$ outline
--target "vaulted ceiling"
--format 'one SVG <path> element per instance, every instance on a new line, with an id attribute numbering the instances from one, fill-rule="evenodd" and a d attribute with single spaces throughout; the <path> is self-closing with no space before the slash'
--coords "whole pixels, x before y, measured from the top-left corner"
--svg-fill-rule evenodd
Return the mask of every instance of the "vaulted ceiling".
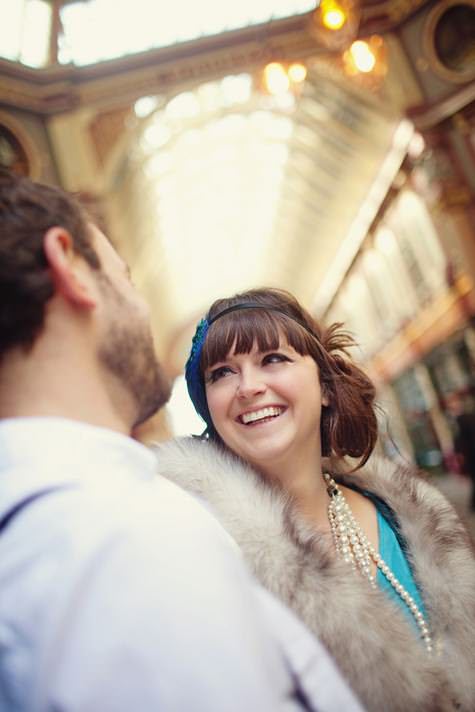
<path id="1" fill-rule="evenodd" d="M 404 158 L 413 130 L 411 124 L 370 96 L 326 74 L 318 65 L 310 67 L 302 93 L 269 97 L 254 88 L 251 75 L 242 74 L 208 82 L 163 102 L 138 119 L 136 139 L 120 164 L 108 206 L 136 278 L 155 307 L 155 315 L 170 358 L 180 367 L 193 323 L 215 298 L 259 284 L 287 287 L 312 308 L 323 311 L 359 247 Z M 148 104 L 138 101 L 137 112 L 145 112 Z"/>
<path id="2" fill-rule="evenodd" d="M 385 83 L 376 87 L 344 77 L 339 56 L 308 30 L 313 3 L 304 0 L 240 3 L 229 16 L 214 10 L 214 24 L 206 19 L 207 3 L 200 3 L 200 16 L 186 3 L 174 16 L 177 29 L 161 27 L 157 5 L 143 0 L 119 5 L 111 0 L 26 0 L 39 14 L 48 8 L 52 31 L 42 68 L 33 69 L 0 59 L 0 103 L 34 111 L 46 117 L 65 187 L 95 193 L 104 201 L 113 230 L 139 284 L 151 302 L 158 339 L 172 371 L 180 369 L 193 323 L 213 298 L 255 285 L 270 284 L 291 289 L 310 307 L 321 311 L 328 304 L 398 171 L 412 135 L 412 126 L 402 118 L 397 93 L 404 70 L 401 53 L 393 41 L 392 65 Z M 359 34 L 390 31 L 425 0 L 362 0 Z M 285 62 L 304 61 L 308 76 L 303 84 L 272 95 L 263 91 L 260 81 L 263 66 L 274 59 Z M 143 24 L 145 45 L 117 30 L 124 11 L 133 7 L 137 19 L 137 2 L 145 10 L 155 7 L 156 28 Z M 79 124 L 84 129 L 97 161 L 97 170 L 82 171 L 77 168 L 85 162 L 80 150 L 74 165 L 74 132 Z M 103 41 L 92 42 L 93 34 L 101 31 L 101 21 L 110 28 Z M 107 144 L 112 133 L 119 148 L 113 153 Z M 67 137 L 64 152 L 56 141 L 62 132 Z M 201 22 L 200 37 L 192 29 Z M 113 46 L 123 37 L 122 49 Z"/>

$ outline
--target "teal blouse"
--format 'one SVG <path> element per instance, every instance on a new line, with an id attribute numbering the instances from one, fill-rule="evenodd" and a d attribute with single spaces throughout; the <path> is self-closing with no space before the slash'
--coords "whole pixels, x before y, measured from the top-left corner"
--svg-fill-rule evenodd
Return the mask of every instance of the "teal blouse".
<path id="1" fill-rule="evenodd" d="M 406 546 L 404 540 L 399 531 L 395 514 L 384 501 L 372 493 L 347 484 L 351 488 L 369 498 L 375 506 L 377 511 L 379 550 L 380 555 L 398 580 L 414 600 L 423 616 L 427 618 L 423 600 L 416 583 L 410 566 L 405 553 Z M 402 609 L 416 630 L 418 630 L 417 625 L 407 606 L 388 581 L 378 567 L 375 581 L 382 591 Z"/>
<path id="2" fill-rule="evenodd" d="M 423 601 L 415 581 L 409 564 L 400 541 L 397 536 L 393 528 L 380 509 L 378 500 L 376 500 L 378 526 L 379 540 L 379 553 L 394 575 L 414 600 L 422 614 L 425 616 L 425 611 Z M 417 628 L 415 621 L 407 606 L 393 588 L 379 568 L 378 568 L 376 580 L 380 588 L 394 601 L 402 608 L 415 627 Z"/>

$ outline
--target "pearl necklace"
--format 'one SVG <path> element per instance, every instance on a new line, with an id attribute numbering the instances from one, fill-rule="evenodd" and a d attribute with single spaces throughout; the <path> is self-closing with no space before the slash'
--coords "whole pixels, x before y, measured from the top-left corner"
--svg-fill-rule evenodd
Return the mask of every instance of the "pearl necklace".
<path id="1" fill-rule="evenodd" d="M 427 624 L 422 613 L 414 600 L 394 575 L 379 554 L 374 548 L 356 521 L 350 508 L 340 488 L 330 475 L 323 474 L 330 500 L 328 507 L 328 515 L 333 538 L 337 553 L 346 563 L 350 564 L 353 570 L 357 571 L 369 580 L 371 587 L 376 588 L 376 581 L 371 572 L 371 560 L 375 563 L 407 606 L 415 620 L 428 653 L 432 653 L 432 638 Z"/>

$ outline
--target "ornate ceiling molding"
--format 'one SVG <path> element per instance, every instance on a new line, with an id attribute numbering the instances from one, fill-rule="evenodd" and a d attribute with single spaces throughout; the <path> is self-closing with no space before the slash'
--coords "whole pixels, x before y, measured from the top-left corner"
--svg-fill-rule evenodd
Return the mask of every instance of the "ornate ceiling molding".
<path id="1" fill-rule="evenodd" d="M 329 53 L 328 48 L 320 44 L 308 31 L 311 13 L 297 16 L 194 40 L 88 66 L 57 65 L 43 69 L 32 69 L 11 61 L 0 59 L 0 103 L 48 115 L 69 111 L 83 105 L 107 108 L 127 104 L 147 94 L 166 94 L 173 88 L 179 90 L 231 73 L 251 72 L 275 58 L 285 62 Z M 390 31 L 431 0 L 363 0 L 359 36 Z"/>
<path id="2" fill-rule="evenodd" d="M 367 0 L 362 2 L 362 17 L 360 31 L 359 35 L 385 32 L 393 30 L 411 16 L 418 11 L 424 6 L 430 4 L 434 0 Z"/>
<path id="3" fill-rule="evenodd" d="M 307 31 L 308 15 L 303 15 L 187 42 L 89 66 L 79 67 L 68 65 L 34 70 L 6 60 L 0 60 L 0 103 L 29 109 L 45 115 L 68 111 L 80 105 L 109 106 L 128 103 L 148 94 L 161 94 L 229 74 L 252 71 L 276 57 L 283 61 L 305 58 L 326 50 L 318 45 Z"/>

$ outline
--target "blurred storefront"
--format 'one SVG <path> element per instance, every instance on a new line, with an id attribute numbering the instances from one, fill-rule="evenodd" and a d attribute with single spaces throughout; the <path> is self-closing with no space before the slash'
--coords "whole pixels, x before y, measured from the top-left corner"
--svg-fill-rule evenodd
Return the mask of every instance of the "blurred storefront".
<path id="1" fill-rule="evenodd" d="M 408 54 L 423 93 L 423 101 L 407 109 L 416 129 L 407 157 L 373 225 L 327 310 L 327 318 L 342 318 L 361 336 L 364 361 L 379 384 L 383 409 L 387 404 L 388 420 L 398 424 L 395 429 L 401 450 L 428 470 L 463 472 L 466 466 L 457 450 L 457 412 L 473 413 L 475 388 L 475 112 L 474 108 L 475 86 L 475 6 L 471 3 L 458 3 L 450 0 L 428 7 L 403 28 Z M 388 432 L 383 445 L 390 453 L 395 447 Z"/>
<path id="2" fill-rule="evenodd" d="M 370 236 L 356 258 L 327 313 L 328 320 L 343 320 L 360 339 L 363 360 L 380 387 L 382 407 L 389 411 L 388 420 L 403 419 L 411 445 L 408 452 L 407 440 L 401 448 L 414 457 L 421 467 L 437 470 L 454 467 L 453 448 L 454 442 L 448 403 L 456 397 L 469 403 L 468 396 L 474 392 L 474 291 L 473 272 L 453 242 L 449 255 L 445 252 L 426 203 L 407 185 L 411 182 L 406 179 L 399 193 L 391 202 L 374 233 Z M 399 404 L 398 410 L 387 393 L 391 388 Z M 393 446 L 389 432 L 386 447 L 390 452 Z M 455 256 L 458 266 L 456 271 L 451 260 Z"/>

